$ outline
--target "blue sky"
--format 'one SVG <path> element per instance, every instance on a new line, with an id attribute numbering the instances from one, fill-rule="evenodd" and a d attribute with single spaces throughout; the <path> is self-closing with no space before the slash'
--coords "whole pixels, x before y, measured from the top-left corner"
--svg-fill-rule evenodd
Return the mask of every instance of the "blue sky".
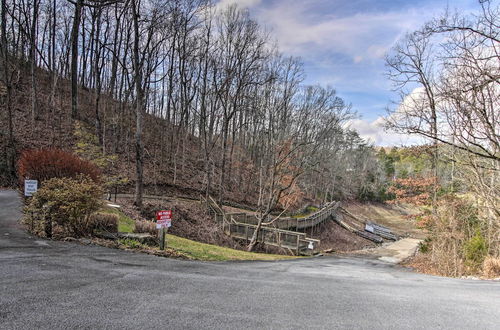
<path id="1" fill-rule="evenodd" d="M 389 82 L 385 77 L 384 55 L 406 32 L 415 30 L 431 18 L 440 14 L 447 8 L 464 12 L 474 11 L 480 8 L 478 0 L 284 0 L 220 0 L 222 4 L 236 3 L 243 7 L 249 8 L 251 15 L 270 31 L 283 53 L 300 57 L 304 63 L 307 76 L 305 83 L 314 84 L 331 85 L 336 89 L 339 95 L 352 104 L 362 118 L 351 122 L 352 127 L 356 128 L 362 136 L 370 140 L 377 145 L 397 145 L 414 143 L 414 139 L 385 132 L 380 126 L 387 107 L 396 97 Z"/>

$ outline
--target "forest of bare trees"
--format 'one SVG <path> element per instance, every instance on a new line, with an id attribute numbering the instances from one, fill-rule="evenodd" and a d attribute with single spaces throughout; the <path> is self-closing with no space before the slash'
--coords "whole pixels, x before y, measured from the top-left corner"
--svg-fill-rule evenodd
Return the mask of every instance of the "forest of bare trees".
<path id="1" fill-rule="evenodd" d="M 304 196 L 323 201 L 343 197 L 369 196 L 383 182 L 374 150 L 353 131 L 344 127 L 346 122 L 356 116 L 347 102 L 338 97 L 334 89 L 330 87 L 303 85 L 304 71 L 300 59 L 285 56 L 279 52 L 271 37 L 246 11 L 236 6 L 221 8 L 208 0 L 184 0 L 166 1 L 144 0 L 2 0 L 2 79 L 7 111 L 1 119 L 10 125 L 2 125 L 3 151 L 7 156 L 1 171 L 13 177 L 17 142 L 13 136 L 12 109 L 13 86 L 20 80 L 20 73 L 30 75 L 31 121 L 35 124 L 42 114 L 50 122 L 84 120 L 91 126 L 104 153 L 133 155 L 136 171 L 130 178 L 135 183 L 136 205 L 141 206 L 145 178 L 158 177 L 175 185 L 180 184 L 179 176 L 194 160 L 186 155 L 193 149 L 192 136 L 199 151 L 196 161 L 203 173 L 203 191 L 214 196 L 221 202 L 227 198 L 228 191 L 237 189 L 257 192 L 259 208 L 265 213 L 278 206 L 285 209 Z M 50 75 L 49 97 L 40 101 L 39 79 L 42 72 Z M 60 86 L 70 83 L 71 104 L 60 102 Z M 71 106 L 70 116 L 61 117 L 54 109 Z"/>
<path id="2" fill-rule="evenodd" d="M 500 85 L 500 12 L 495 0 L 480 0 L 477 13 L 470 15 L 448 11 L 398 41 L 386 56 L 387 74 L 399 96 L 387 117 L 387 128 L 400 133 L 418 135 L 430 144 L 420 147 L 386 150 L 375 148 L 347 125 L 358 116 L 350 103 L 339 97 L 332 86 L 305 85 L 305 71 L 301 59 L 281 54 L 270 32 L 257 23 L 246 10 L 236 5 L 222 7 L 219 2 L 208 0 L 1 0 L 0 49 L 0 186 L 13 186 L 17 182 L 16 161 L 23 150 L 53 146 L 71 151 L 99 164 L 107 176 L 106 187 L 135 193 L 135 206 L 141 210 L 144 194 L 174 192 L 211 196 L 220 204 L 228 201 L 253 207 L 259 217 L 258 227 L 269 216 L 297 210 L 309 203 L 318 204 L 343 199 L 419 201 L 425 212 L 419 215 L 419 223 L 430 226 L 433 258 L 448 269 L 440 273 L 457 275 L 472 272 L 486 256 L 499 258 L 500 134 L 499 129 Z M 474 259 L 479 254 L 474 267 L 467 265 L 467 250 Z"/>

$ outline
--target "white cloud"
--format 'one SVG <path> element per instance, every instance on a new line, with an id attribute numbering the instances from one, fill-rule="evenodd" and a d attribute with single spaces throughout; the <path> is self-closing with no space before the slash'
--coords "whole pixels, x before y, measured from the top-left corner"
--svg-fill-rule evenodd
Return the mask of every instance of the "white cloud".
<path id="1" fill-rule="evenodd" d="M 372 45 L 368 47 L 368 53 L 373 57 L 379 58 L 383 58 L 387 52 L 390 46 L 378 45 Z"/>
<path id="2" fill-rule="evenodd" d="M 424 13 L 415 11 L 373 12 L 357 13 L 341 17 L 330 15 L 318 15 L 316 7 L 320 4 L 320 0 L 306 0 L 302 1 L 285 1 L 276 3 L 271 7 L 261 9 L 256 17 L 265 24 L 272 28 L 282 49 L 286 52 L 305 57 L 318 52 L 318 50 L 346 54 L 357 62 L 361 59 L 381 59 L 403 32 L 416 27 L 422 23 Z"/>
<path id="3" fill-rule="evenodd" d="M 300 56 L 304 62 L 307 75 L 305 83 L 310 84 L 320 83 L 333 85 L 342 97 L 353 104 L 362 114 L 371 118 L 383 114 L 383 110 L 391 98 L 397 98 L 396 94 L 390 92 L 391 86 L 383 74 L 385 70 L 383 57 L 405 33 L 419 28 L 424 22 L 441 13 L 447 6 L 448 0 L 405 2 L 407 1 L 385 1 L 351 0 L 274 0 L 261 1 L 259 6 L 255 0 L 221 0 L 221 3 L 249 3 L 254 6 L 251 10 L 253 17 L 272 31 L 271 36 L 275 38 L 280 50 L 287 55 Z M 405 143 L 410 140 L 406 137 L 383 132 L 382 128 L 373 126 L 373 122 L 361 121 L 356 123 L 366 130 L 366 136 L 371 138 L 377 144 Z M 463 12 L 478 9 L 477 0 L 454 0 L 450 6 L 460 8 Z"/>
<path id="4" fill-rule="evenodd" d="M 422 104 L 426 100 L 425 91 L 424 87 L 419 86 L 419 87 L 414 88 L 409 94 L 404 97 L 403 101 L 399 106 L 398 111 L 403 112 L 407 112 Z"/>
<path id="5" fill-rule="evenodd" d="M 260 4 L 262 0 L 220 0 L 216 5 L 218 9 L 223 9 L 231 5 L 236 5 L 242 8 L 251 8 L 256 6 Z"/>
<path id="6" fill-rule="evenodd" d="M 355 64 L 356 63 L 361 63 L 359 62 L 363 61 L 363 56 L 355 56 L 353 60 Z"/>
<path id="7" fill-rule="evenodd" d="M 381 116 L 373 121 L 369 121 L 361 119 L 350 120 L 347 124 L 348 127 L 357 131 L 361 137 L 376 146 L 406 146 L 418 144 L 423 144 L 424 142 L 420 137 L 387 131 L 384 128 L 385 118 Z"/>

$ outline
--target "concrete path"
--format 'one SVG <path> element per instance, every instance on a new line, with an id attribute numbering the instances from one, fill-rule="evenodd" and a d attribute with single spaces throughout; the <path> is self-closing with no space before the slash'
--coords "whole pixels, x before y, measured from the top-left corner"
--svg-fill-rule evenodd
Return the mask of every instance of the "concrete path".
<path id="1" fill-rule="evenodd" d="M 29 237 L 17 224 L 20 214 L 20 204 L 17 194 L 7 191 L 0 191 L 0 329 L 269 329 L 498 329 L 500 314 L 500 282 L 449 279 L 412 273 L 399 267 L 375 260 L 355 258 L 325 257 L 276 262 L 199 262 L 175 260 L 94 246 L 84 246 L 74 243 L 50 241 Z"/>
<path id="2" fill-rule="evenodd" d="M 358 253 L 364 255 L 368 255 L 376 257 L 379 260 L 390 263 L 395 264 L 401 263 L 403 261 L 414 255 L 418 248 L 419 244 L 422 240 L 418 239 L 409 238 L 405 238 L 391 243 L 386 243 L 381 246 L 374 248 L 365 250 Z"/>

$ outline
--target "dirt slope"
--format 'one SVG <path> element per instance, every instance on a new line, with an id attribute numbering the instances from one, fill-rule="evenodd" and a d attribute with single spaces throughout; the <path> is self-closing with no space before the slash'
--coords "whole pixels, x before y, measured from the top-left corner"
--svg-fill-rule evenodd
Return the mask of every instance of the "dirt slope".
<path id="1" fill-rule="evenodd" d="M 423 230 L 417 228 L 414 221 L 410 218 L 408 216 L 419 213 L 418 208 L 408 205 L 396 205 L 383 203 L 365 202 L 350 201 L 343 204 L 343 207 L 358 218 L 364 221 L 371 221 L 387 227 L 400 236 L 416 238 L 420 239 L 425 238 L 426 234 Z"/>

